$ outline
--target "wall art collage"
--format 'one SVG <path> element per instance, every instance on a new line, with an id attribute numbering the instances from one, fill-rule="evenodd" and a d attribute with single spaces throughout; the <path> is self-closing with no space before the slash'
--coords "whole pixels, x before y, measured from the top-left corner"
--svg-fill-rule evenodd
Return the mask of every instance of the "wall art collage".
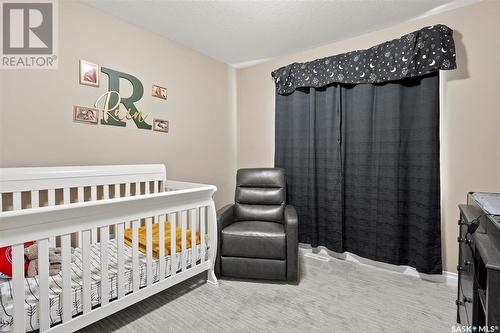
<path id="1" fill-rule="evenodd" d="M 108 76 L 108 84 L 107 91 L 99 96 L 92 106 L 81 106 L 75 105 L 73 108 L 73 120 L 79 123 L 109 125 L 125 127 L 128 120 L 132 120 L 139 129 L 144 129 L 167 133 L 169 132 L 169 120 L 153 118 L 152 125 L 146 121 L 149 114 L 145 114 L 136 107 L 135 103 L 142 99 L 144 92 L 144 87 L 140 80 L 135 76 L 108 68 L 99 65 L 85 60 L 80 60 L 79 73 L 79 84 L 93 87 L 100 87 L 100 72 Z M 158 98 L 167 101 L 167 88 L 153 83 L 151 90 L 151 97 Z M 130 97 L 122 97 L 120 94 L 120 80 L 126 80 L 132 85 L 132 92 Z"/>

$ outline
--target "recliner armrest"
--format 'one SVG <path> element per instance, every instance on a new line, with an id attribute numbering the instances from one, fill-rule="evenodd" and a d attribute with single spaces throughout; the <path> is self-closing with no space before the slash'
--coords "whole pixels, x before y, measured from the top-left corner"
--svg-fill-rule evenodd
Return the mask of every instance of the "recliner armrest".
<path id="1" fill-rule="evenodd" d="M 217 220 L 218 230 L 220 231 L 224 228 L 231 224 L 234 220 L 234 204 L 229 204 L 219 209 L 216 214 L 217 214 Z"/>
<path id="2" fill-rule="evenodd" d="M 221 277 L 221 259 L 220 259 L 222 247 L 222 235 L 221 233 L 223 229 L 233 223 L 234 219 L 234 204 L 230 204 L 220 208 L 217 212 L 217 230 L 218 236 L 217 253 L 215 265 L 215 273 L 217 277 Z"/>
<path id="3" fill-rule="evenodd" d="M 292 205 L 286 205 L 284 213 L 285 225 L 288 226 L 288 225 L 293 226 L 298 226 L 298 218 L 296 210 L 294 206 Z"/>
<path id="4" fill-rule="evenodd" d="M 287 242 L 286 246 L 287 258 L 287 281 L 298 281 L 298 217 L 295 209 L 293 205 L 288 205 L 285 207 L 284 218 L 284 222 Z"/>

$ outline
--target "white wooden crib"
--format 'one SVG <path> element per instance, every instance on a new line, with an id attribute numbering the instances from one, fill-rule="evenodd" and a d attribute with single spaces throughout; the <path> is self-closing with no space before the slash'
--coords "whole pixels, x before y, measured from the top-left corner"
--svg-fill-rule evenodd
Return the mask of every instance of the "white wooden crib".
<path id="1" fill-rule="evenodd" d="M 1 283 L 0 295 L 5 295 L 0 306 L 0 332 L 24 332 L 38 329 L 42 332 L 65 332 L 77 330 L 204 271 L 208 271 L 208 282 L 218 284 L 213 270 L 217 246 L 216 214 L 213 198 L 216 186 L 166 180 L 166 171 L 164 165 L 126 165 L 116 166 L 17 168 L 0 168 L 0 247 L 12 246 L 12 279 Z M 35 279 L 25 277 L 24 264 L 24 242 L 37 241 L 39 254 L 39 273 Z M 60 247 L 63 268 L 56 277 L 49 276 L 49 247 Z M 158 224 L 158 259 L 153 258 L 153 224 Z M 143 254 L 139 247 L 139 229 L 142 225 L 146 231 L 146 248 Z M 181 252 L 176 251 L 176 229 L 180 225 L 182 236 Z M 131 247 L 124 242 L 124 230 L 132 227 Z M 170 255 L 165 256 L 165 237 L 170 237 Z M 187 249 L 186 232 L 191 229 L 191 247 Z M 164 227 L 170 221 L 171 235 L 165 235 Z M 199 232 L 199 246 L 195 241 Z"/>

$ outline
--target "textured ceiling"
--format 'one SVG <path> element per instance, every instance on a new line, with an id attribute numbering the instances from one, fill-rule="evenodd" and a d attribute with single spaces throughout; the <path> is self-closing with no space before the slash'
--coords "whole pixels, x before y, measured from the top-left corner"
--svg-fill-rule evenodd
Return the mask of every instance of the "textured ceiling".
<path id="1" fill-rule="evenodd" d="M 85 3 L 184 45 L 223 62 L 239 67 L 265 59 L 318 46 L 348 38 L 396 24 L 435 11 L 439 11 L 473 2 L 474 0 L 336 0 L 282 1 L 273 0 L 249 1 L 181 1 L 79 0 Z"/>

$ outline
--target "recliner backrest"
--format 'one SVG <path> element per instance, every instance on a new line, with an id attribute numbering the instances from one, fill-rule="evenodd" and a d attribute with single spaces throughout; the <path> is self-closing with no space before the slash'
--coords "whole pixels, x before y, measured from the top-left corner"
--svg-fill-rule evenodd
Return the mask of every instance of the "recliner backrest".
<path id="1" fill-rule="evenodd" d="M 286 198 L 286 190 L 285 173 L 283 169 L 277 168 L 252 168 L 248 169 L 241 169 L 237 171 L 237 185 L 235 195 L 235 220 L 269 221 L 283 223 L 283 217 Z"/>

